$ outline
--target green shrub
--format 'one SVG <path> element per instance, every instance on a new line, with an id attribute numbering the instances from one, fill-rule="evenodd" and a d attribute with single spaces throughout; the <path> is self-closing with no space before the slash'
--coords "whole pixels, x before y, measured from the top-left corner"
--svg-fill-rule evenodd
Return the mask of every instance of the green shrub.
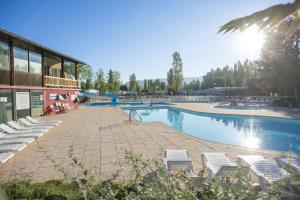
<path id="1" fill-rule="evenodd" d="M 198 184 L 192 184 L 191 179 L 186 176 L 184 172 L 180 172 L 176 175 L 172 175 L 166 170 L 164 165 L 161 161 L 149 160 L 144 159 L 141 154 L 135 154 L 129 151 L 125 151 L 125 162 L 120 163 L 120 169 L 125 169 L 131 172 L 124 177 L 124 171 L 120 170 L 113 174 L 109 179 L 102 181 L 96 179 L 94 175 L 93 171 L 89 170 L 73 156 L 71 148 L 70 153 L 70 157 L 73 166 L 80 170 L 80 174 L 75 176 L 70 174 L 58 165 L 58 170 L 64 173 L 64 180 L 53 180 L 41 183 L 34 183 L 29 180 L 15 180 L 3 183 L 0 186 L 7 199 L 62 199 L 64 198 L 78 200 L 84 199 L 88 200 L 99 199 L 107 200 L 118 199 L 125 199 L 140 200 L 138 199 L 161 200 L 167 199 L 169 200 L 186 199 L 191 200 L 196 199 L 207 200 L 216 199 L 214 200 L 233 199 L 239 200 L 258 199 L 286 199 L 283 195 L 282 191 L 291 188 L 289 184 L 292 179 L 272 186 L 265 191 L 261 191 L 249 181 L 248 173 L 242 167 L 236 174 L 229 176 L 221 176 L 211 181 L 205 178 Z M 299 176 L 293 176 L 294 181 L 299 181 Z"/>

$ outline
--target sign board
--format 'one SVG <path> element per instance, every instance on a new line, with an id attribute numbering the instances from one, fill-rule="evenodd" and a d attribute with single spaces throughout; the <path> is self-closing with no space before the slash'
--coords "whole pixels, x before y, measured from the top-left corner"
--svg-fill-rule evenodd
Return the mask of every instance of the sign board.
<path id="1" fill-rule="evenodd" d="M 7 97 L 0 97 L 0 102 L 8 103 L 7 102 Z"/>
<path id="2" fill-rule="evenodd" d="M 16 110 L 20 110 L 29 109 L 30 107 L 30 97 L 29 92 L 16 92 Z"/>
<path id="3" fill-rule="evenodd" d="M 52 100 L 56 100 L 57 98 L 57 94 L 52 94 L 54 93 L 50 94 L 50 99 Z"/>

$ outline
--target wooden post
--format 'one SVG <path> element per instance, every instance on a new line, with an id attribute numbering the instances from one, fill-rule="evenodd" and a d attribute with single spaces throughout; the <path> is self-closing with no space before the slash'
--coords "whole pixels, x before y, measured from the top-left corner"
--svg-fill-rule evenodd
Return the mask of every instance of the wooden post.
<path id="1" fill-rule="evenodd" d="M 13 41 L 10 37 L 9 39 L 10 55 L 10 77 L 11 75 L 10 80 L 10 85 L 13 86 L 15 82 L 15 76 L 14 61 L 14 56 L 13 45 Z"/>

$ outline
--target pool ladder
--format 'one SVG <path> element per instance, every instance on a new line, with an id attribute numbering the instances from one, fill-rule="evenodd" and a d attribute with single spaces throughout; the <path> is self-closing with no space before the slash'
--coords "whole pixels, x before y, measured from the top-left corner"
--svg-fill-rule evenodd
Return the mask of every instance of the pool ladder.
<path id="1" fill-rule="evenodd" d="M 132 122 L 132 113 L 136 113 L 139 118 L 139 121 L 142 122 L 142 116 L 135 110 L 130 110 L 129 113 L 129 122 Z"/>

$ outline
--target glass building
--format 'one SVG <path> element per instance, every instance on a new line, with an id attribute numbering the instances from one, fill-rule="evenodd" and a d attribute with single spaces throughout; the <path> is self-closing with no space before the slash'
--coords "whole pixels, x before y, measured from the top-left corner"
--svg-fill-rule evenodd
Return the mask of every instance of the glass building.
<path id="1" fill-rule="evenodd" d="M 58 97 L 70 110 L 78 108 L 77 97 L 80 87 L 80 83 L 78 80 L 78 69 L 86 63 L 48 48 L 13 33 L 8 32 L 0 28 L 0 123 L 28 116 L 38 116 L 42 114 L 44 109 L 48 106 L 53 105 Z"/>

